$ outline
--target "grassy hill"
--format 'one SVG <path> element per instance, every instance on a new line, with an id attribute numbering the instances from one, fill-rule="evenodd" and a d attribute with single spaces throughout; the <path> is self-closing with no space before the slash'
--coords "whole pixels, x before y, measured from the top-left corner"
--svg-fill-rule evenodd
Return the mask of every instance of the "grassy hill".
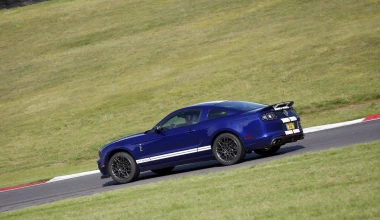
<path id="1" fill-rule="evenodd" d="M 380 112 L 380 14 L 380 2 L 376 0 L 296 1 L 287 0 L 225 1 L 190 0 L 186 1 L 148 0 L 143 1 L 55 0 L 26 7 L 0 11 L 0 109 L 1 115 L 0 138 L 1 147 L 0 162 L 0 186 L 38 180 L 61 174 L 94 169 L 98 149 L 110 140 L 135 132 L 149 129 L 161 118 L 176 108 L 203 101 L 226 99 L 247 100 L 264 103 L 273 103 L 294 99 L 296 108 L 302 116 L 303 125 L 308 126 L 353 119 Z"/>

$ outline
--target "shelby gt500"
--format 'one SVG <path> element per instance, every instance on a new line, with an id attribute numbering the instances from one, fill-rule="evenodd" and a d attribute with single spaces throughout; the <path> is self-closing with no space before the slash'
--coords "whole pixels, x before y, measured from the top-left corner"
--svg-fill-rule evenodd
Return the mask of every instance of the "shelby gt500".
<path id="1" fill-rule="evenodd" d="M 121 138 L 102 147 L 99 152 L 98 166 L 103 178 L 112 177 L 117 183 L 125 183 L 135 180 L 140 172 L 150 170 L 159 174 L 169 173 L 175 166 L 200 161 L 216 159 L 220 163 L 224 165 L 231 165 L 241 162 L 245 157 L 246 153 L 254 152 L 260 155 L 268 156 L 278 151 L 282 145 L 305 138 L 300 123 L 300 119 L 293 107 L 293 101 L 279 103 L 272 105 L 267 105 L 241 101 L 216 101 L 197 104 L 174 111 L 161 120 L 150 130 Z"/>

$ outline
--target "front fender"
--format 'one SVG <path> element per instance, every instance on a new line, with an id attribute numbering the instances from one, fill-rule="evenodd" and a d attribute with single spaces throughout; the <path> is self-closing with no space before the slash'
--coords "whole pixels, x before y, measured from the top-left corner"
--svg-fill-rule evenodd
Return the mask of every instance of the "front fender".
<path id="1" fill-rule="evenodd" d="M 136 150 L 136 146 L 130 145 L 126 145 L 122 146 L 118 145 L 113 145 L 115 146 L 107 146 L 106 150 L 105 148 L 103 154 L 98 161 L 98 167 L 102 174 L 106 176 L 108 175 L 108 162 L 109 160 L 115 153 L 120 152 L 125 152 L 129 154 L 133 157 L 134 160 L 136 160 L 136 154 L 134 153 Z"/>

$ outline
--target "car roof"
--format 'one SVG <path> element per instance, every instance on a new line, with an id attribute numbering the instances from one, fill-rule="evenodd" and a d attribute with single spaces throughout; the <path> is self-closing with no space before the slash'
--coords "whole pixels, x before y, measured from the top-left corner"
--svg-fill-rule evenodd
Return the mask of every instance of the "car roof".
<path id="1" fill-rule="evenodd" d="M 174 111 L 169 114 L 170 115 L 177 112 L 181 111 L 185 111 L 190 110 L 208 108 L 215 107 L 219 109 L 223 109 L 230 112 L 239 113 L 246 112 L 243 110 L 241 110 L 227 107 L 218 105 L 221 103 L 228 102 L 241 102 L 243 103 L 247 101 L 229 100 L 221 100 L 219 101 L 214 101 L 204 102 L 188 106 L 178 109 Z M 262 105 L 265 106 L 267 105 L 261 104 L 258 105 Z M 257 104 L 259 103 L 251 103 L 253 104 Z"/>
<path id="2" fill-rule="evenodd" d="M 233 104 L 240 103 L 244 104 L 247 103 L 259 105 L 261 106 L 257 108 L 262 108 L 268 105 L 263 104 L 244 101 L 234 100 L 223 100 L 221 101 L 213 101 L 200 103 L 185 107 L 185 108 L 182 109 L 190 109 L 198 107 L 214 107 L 226 109 L 237 111 L 245 111 L 242 109 L 228 107 L 228 104 Z M 225 105 L 220 103 L 226 103 L 227 105 L 227 106 L 223 106 Z"/>
<path id="3" fill-rule="evenodd" d="M 204 106 L 210 106 L 208 107 L 213 106 L 216 104 L 228 101 L 229 100 L 222 100 L 220 101 L 213 101 L 200 103 L 189 106 L 188 107 Z"/>

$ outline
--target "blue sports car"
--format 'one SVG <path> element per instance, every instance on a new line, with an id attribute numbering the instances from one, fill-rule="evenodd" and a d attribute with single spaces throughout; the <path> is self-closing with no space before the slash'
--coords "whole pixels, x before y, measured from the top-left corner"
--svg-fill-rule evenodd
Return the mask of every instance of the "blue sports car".
<path id="1" fill-rule="evenodd" d="M 98 166 L 103 178 L 112 177 L 117 183 L 125 183 L 135 180 L 140 172 L 150 170 L 158 174 L 169 173 L 175 166 L 200 161 L 216 159 L 220 163 L 224 165 L 231 165 L 241 162 L 245 157 L 246 153 L 254 152 L 260 155 L 267 156 L 272 155 L 280 149 L 281 145 L 303 139 L 304 135 L 300 123 L 300 119 L 293 107 L 293 101 L 279 103 L 272 105 L 267 105 L 241 101 L 213 101 L 189 106 L 172 112 L 155 125 L 152 129 L 144 132 L 124 137 L 106 145 L 99 150 Z"/>

